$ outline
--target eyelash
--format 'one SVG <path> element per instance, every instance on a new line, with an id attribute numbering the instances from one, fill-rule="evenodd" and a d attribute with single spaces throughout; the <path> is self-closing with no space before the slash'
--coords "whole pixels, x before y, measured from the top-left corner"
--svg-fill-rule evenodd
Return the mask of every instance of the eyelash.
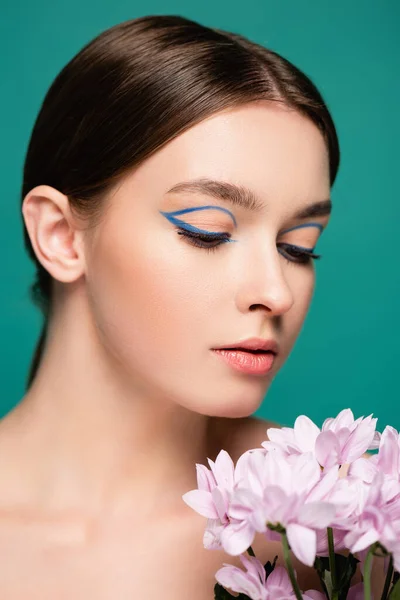
<path id="1" fill-rule="evenodd" d="M 191 245 L 205 249 L 209 252 L 216 251 L 218 247 L 227 242 L 231 238 L 231 234 L 227 233 L 220 235 L 211 235 L 201 234 L 194 232 L 189 232 L 184 229 L 180 229 L 177 234 L 184 236 Z M 285 254 L 281 255 L 290 263 L 306 265 L 310 264 L 312 260 L 320 259 L 323 256 L 306 251 L 300 250 L 297 246 L 286 243 L 280 243 L 279 246 L 289 249 L 300 259 L 296 260 L 290 259 Z M 213 246 L 207 245 L 214 242 Z"/>

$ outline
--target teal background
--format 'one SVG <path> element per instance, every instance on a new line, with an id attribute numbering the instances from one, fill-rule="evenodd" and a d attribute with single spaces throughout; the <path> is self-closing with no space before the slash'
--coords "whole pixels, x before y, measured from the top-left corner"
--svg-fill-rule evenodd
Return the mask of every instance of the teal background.
<path id="1" fill-rule="evenodd" d="M 375 413 L 380 431 L 387 424 L 400 428 L 398 375 L 399 371 L 400 303 L 399 235 L 400 199 L 398 182 L 400 125 L 399 108 L 400 86 L 399 42 L 400 4 L 396 0 L 375 2 L 342 0 L 338 2 L 249 0 L 243 5 L 225 1 L 190 4 L 186 2 L 107 0 L 70 0 L 64 4 L 46 0 L 20 0 L 2 6 L 0 24 L 0 110 L 1 152 L 0 244 L 2 263 L 0 310 L 2 385 L 0 408 L 2 416 L 24 395 L 24 383 L 41 324 L 41 315 L 29 302 L 28 291 L 34 269 L 24 250 L 19 196 L 24 156 L 32 127 L 45 93 L 58 72 L 90 39 L 116 23 L 147 14 L 179 14 L 207 25 L 237 32 L 280 53 L 308 74 L 319 88 L 330 109 L 338 131 L 342 152 L 339 174 L 332 191 L 334 208 L 330 223 L 316 250 L 324 257 L 316 263 L 316 289 L 310 310 L 294 349 L 276 378 L 256 415 L 291 426 L 297 414 L 307 414 L 320 425 L 326 417 L 336 415 L 342 408 L 351 407 L 356 417 Z"/>

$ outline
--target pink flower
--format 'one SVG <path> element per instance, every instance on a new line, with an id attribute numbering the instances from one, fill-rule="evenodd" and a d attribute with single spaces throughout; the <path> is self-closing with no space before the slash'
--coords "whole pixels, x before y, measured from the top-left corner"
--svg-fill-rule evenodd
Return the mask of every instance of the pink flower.
<path id="1" fill-rule="evenodd" d="M 224 566 L 216 572 L 215 577 L 218 583 L 224 587 L 238 593 L 243 593 L 247 595 L 253 600 L 268 600 L 268 593 L 266 587 L 266 573 L 264 568 L 260 561 L 254 557 L 241 555 L 240 559 L 246 570 L 246 572 L 235 566 L 223 563 Z"/>
<path id="2" fill-rule="evenodd" d="M 348 594 L 347 599 L 350 600 L 364 600 L 364 584 L 362 583 L 358 583 L 350 588 Z M 372 600 L 373 600 L 373 596 L 371 596 Z"/>
<path id="3" fill-rule="evenodd" d="M 295 596 L 288 574 L 285 568 L 281 566 L 277 566 L 267 578 L 265 570 L 262 564 L 256 557 L 241 555 L 240 559 L 246 570 L 246 572 L 235 566 L 224 563 L 222 568 L 218 570 L 215 576 L 219 584 L 232 591 L 245 594 L 253 600 L 293 600 Z M 303 594 L 303 600 L 324 600 L 325 596 L 320 592 L 313 590 L 309 590 Z"/>
<path id="4" fill-rule="evenodd" d="M 354 523 L 349 529 L 344 541 L 352 552 L 362 552 L 364 557 L 370 545 L 376 542 L 381 543 L 393 556 L 395 567 L 399 571 L 400 563 L 400 439 L 399 434 L 393 427 L 387 426 L 382 434 L 378 453 L 370 458 L 359 458 L 349 467 L 349 477 L 357 480 L 360 487 L 357 505 L 352 516 Z"/>
<path id="5" fill-rule="evenodd" d="M 330 526 L 332 527 L 335 539 L 335 548 L 340 549 L 344 549 L 343 531 L 341 534 L 340 530 L 350 529 L 353 525 L 357 517 L 355 515 L 359 514 L 365 492 L 365 486 L 362 481 L 354 477 L 348 476 L 344 478 L 339 478 L 322 499 L 327 502 L 334 504 L 336 509 L 336 514 Z M 320 538 L 324 537 L 324 533 L 322 533 Z M 319 548 L 318 553 L 322 553 Z M 337 547 L 336 543 L 340 544 Z"/>
<path id="6" fill-rule="evenodd" d="M 392 553 L 395 569 L 400 571 L 400 483 L 378 471 L 371 483 L 366 489 L 366 493 L 361 498 L 360 506 L 355 516 L 357 520 L 346 536 L 344 542 L 351 552 L 355 553 L 366 549 L 375 542 L 379 542 L 387 551 Z"/>
<path id="7" fill-rule="evenodd" d="M 216 458 L 215 462 L 207 458 L 211 471 L 204 465 L 196 463 L 198 489 L 187 492 L 182 497 L 185 503 L 201 515 L 208 518 L 203 538 L 203 544 L 206 549 L 222 549 L 221 536 L 227 527 L 230 532 L 242 529 L 244 524 L 232 518 L 227 514 L 233 490 L 236 483 L 241 480 L 246 469 L 248 457 L 254 453 L 266 453 L 261 449 L 255 449 L 244 452 L 238 460 L 235 468 L 232 459 L 225 450 L 221 450 Z"/>
<path id="8" fill-rule="evenodd" d="M 294 428 L 267 428 L 268 441 L 262 442 L 261 446 L 268 450 L 279 448 L 287 454 L 300 454 L 306 452 L 313 452 L 321 466 L 328 468 L 332 466 L 351 463 L 360 457 L 369 449 L 376 449 L 379 445 L 380 433 L 376 431 L 377 418 L 373 419 L 372 415 L 354 420 L 354 415 L 350 409 L 343 409 L 336 418 L 329 418 L 324 421 L 321 431 L 306 415 L 301 415 L 296 419 Z"/>
<path id="9" fill-rule="evenodd" d="M 247 473 L 233 491 L 229 509 L 229 516 L 237 522 L 232 529 L 226 528 L 221 535 L 221 542 L 225 551 L 232 555 L 240 555 L 251 545 L 256 531 L 265 533 L 268 539 L 276 539 L 276 533 L 269 534 L 271 527 L 281 526 L 285 529 L 291 549 L 301 562 L 310 566 L 314 563 L 317 547 L 317 530 L 325 528 L 330 525 L 336 514 L 335 505 L 321 500 L 337 482 L 338 470 L 336 466 L 323 474 L 317 461 L 311 453 L 287 457 L 280 452 L 271 451 L 266 454 L 253 454 L 248 457 Z"/>
<path id="10" fill-rule="evenodd" d="M 400 481 L 400 434 L 392 427 L 387 425 L 382 434 L 378 453 L 369 458 L 360 458 L 353 463 L 349 468 L 348 474 L 360 479 L 364 482 L 370 484 L 379 470 L 389 478 L 398 482 Z"/>
<path id="11" fill-rule="evenodd" d="M 327 529 L 316 530 L 317 537 L 317 541 L 316 554 L 319 556 L 323 556 L 327 557 L 329 554 L 329 549 Z M 339 528 L 332 527 L 333 531 L 333 540 L 334 544 L 335 552 L 339 553 L 341 550 L 345 550 L 346 546 L 344 542 L 344 539 L 347 533 L 347 530 L 337 529 Z"/>
<path id="12" fill-rule="evenodd" d="M 230 456 L 225 450 L 221 450 L 216 458 L 215 462 L 208 458 L 208 462 L 211 468 L 211 471 L 205 466 L 201 464 L 196 464 L 198 489 L 189 491 L 182 496 L 185 503 L 201 515 L 207 517 L 209 521 L 203 539 L 204 547 L 211 549 L 220 548 L 220 534 L 225 525 L 229 523 L 229 519 L 227 515 L 227 510 L 234 483 L 234 464 Z"/>
<path id="13" fill-rule="evenodd" d="M 393 427 L 388 426 L 383 430 L 379 451 L 376 457 L 376 463 L 379 469 L 389 477 L 397 481 L 400 481 L 400 435 Z"/>

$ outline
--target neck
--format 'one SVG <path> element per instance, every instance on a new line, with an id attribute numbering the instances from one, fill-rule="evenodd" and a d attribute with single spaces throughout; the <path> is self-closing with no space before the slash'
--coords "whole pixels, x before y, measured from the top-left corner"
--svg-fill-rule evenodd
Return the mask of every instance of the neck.
<path id="1" fill-rule="evenodd" d="M 88 312 L 75 310 L 61 312 L 52 318 L 40 366 L 30 389 L 16 408 L 4 419 L 3 428 L 11 432 L 16 446 L 10 450 L 21 475 L 20 497 L 48 510 L 78 509 L 94 513 L 121 511 L 130 506 L 143 515 L 162 496 L 165 510 L 190 510 L 181 499 L 182 494 L 197 486 L 195 462 L 207 464 L 207 456 L 214 459 L 209 453 L 212 418 L 188 410 L 151 389 L 145 382 L 132 379 L 117 360 L 102 345 Z"/>

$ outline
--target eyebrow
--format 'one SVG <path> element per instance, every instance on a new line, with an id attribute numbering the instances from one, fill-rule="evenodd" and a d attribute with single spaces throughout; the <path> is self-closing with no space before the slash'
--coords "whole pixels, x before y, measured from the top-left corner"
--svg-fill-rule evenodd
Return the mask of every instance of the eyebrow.
<path id="1" fill-rule="evenodd" d="M 241 207 L 247 210 L 260 213 L 265 210 L 265 205 L 256 195 L 251 189 L 245 186 L 223 181 L 206 178 L 201 178 L 177 183 L 167 191 L 167 194 L 172 193 L 202 193 L 219 200 L 226 201 L 236 206 Z M 296 212 L 293 216 L 296 219 L 304 219 L 329 216 L 332 211 L 332 203 L 330 198 L 310 204 Z"/>

